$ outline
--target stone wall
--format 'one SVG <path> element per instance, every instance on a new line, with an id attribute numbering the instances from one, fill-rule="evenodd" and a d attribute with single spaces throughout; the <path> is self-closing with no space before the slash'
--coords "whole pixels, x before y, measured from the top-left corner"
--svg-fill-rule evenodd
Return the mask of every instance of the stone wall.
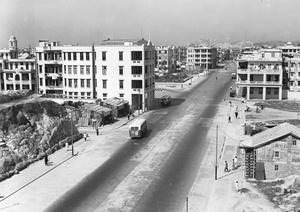
<path id="1" fill-rule="evenodd" d="M 71 136 L 73 135 L 74 142 L 83 137 L 78 131 L 74 124 L 66 117 L 67 115 L 66 109 L 60 105 L 50 100 L 27 100 L 5 107 L 1 104 L 2 108 L 0 111 L 0 138 L 4 139 L 5 145 L 0 146 L 0 181 L 20 171 L 25 168 L 30 164 L 45 157 L 45 154 L 51 154 L 64 146 L 66 142 L 71 142 Z"/>

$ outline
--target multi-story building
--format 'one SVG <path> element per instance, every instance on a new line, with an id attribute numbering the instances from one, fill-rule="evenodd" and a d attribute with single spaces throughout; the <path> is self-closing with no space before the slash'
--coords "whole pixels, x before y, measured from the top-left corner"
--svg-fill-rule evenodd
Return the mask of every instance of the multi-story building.
<path id="1" fill-rule="evenodd" d="M 237 76 L 236 85 L 237 95 L 248 99 L 260 99 L 264 100 L 271 99 L 277 99 L 282 100 L 283 98 L 287 98 L 287 90 L 284 89 L 283 80 L 282 55 L 281 50 L 275 49 L 261 49 L 259 52 L 255 52 L 251 55 L 240 55 L 237 59 Z"/>
<path id="2" fill-rule="evenodd" d="M 104 100 L 113 97 L 119 97 L 129 101 L 132 109 L 142 109 L 151 108 L 154 103 L 154 92 L 155 80 L 154 76 L 155 54 L 155 48 L 153 44 L 143 39 L 139 40 L 108 40 L 103 41 L 100 46 L 81 46 L 61 45 L 57 42 L 49 43 L 49 41 L 40 41 L 40 46 L 36 48 L 39 77 L 39 93 L 49 95 L 73 99 L 100 99 Z"/>
<path id="3" fill-rule="evenodd" d="M 278 49 L 282 50 L 282 55 L 285 56 L 293 56 L 295 54 L 300 52 L 300 46 L 295 46 L 290 42 L 287 43 L 287 44 L 283 46 L 279 46 Z"/>
<path id="4" fill-rule="evenodd" d="M 186 69 L 189 70 L 202 70 L 215 69 L 217 66 L 218 57 L 217 48 L 215 47 L 209 47 L 193 45 L 194 46 L 188 46 L 187 49 L 187 62 Z"/>
<path id="5" fill-rule="evenodd" d="M 159 46 L 155 48 L 156 50 L 156 56 L 155 65 L 158 70 L 162 70 L 163 72 L 167 72 L 172 73 L 170 72 L 174 71 L 175 65 L 173 61 L 173 50 L 171 47 L 167 46 Z"/>
<path id="6" fill-rule="evenodd" d="M 14 90 L 12 91 L 26 89 L 34 91 L 36 90 L 36 79 L 35 56 L 29 51 L 19 51 L 17 43 L 17 40 L 15 36 L 11 36 L 9 40 L 9 49 L 1 49 L 0 52 L 0 91 L 7 91 Z"/>
<path id="7" fill-rule="evenodd" d="M 300 91 L 300 52 L 298 53 L 292 53 L 294 54 L 290 57 L 284 57 L 284 64 L 287 74 L 287 84 L 289 91 L 292 91 L 296 92 Z"/>

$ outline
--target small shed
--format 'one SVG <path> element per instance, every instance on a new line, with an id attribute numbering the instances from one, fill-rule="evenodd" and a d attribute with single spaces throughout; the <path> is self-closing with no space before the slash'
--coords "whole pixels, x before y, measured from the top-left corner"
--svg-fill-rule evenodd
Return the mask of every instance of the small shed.
<path id="1" fill-rule="evenodd" d="M 110 98 L 103 101 L 103 105 L 106 107 L 110 107 L 108 108 L 112 109 L 112 113 L 113 117 L 121 117 L 125 116 L 130 112 L 129 109 L 129 101 L 120 98 L 114 97 L 112 98 Z"/>

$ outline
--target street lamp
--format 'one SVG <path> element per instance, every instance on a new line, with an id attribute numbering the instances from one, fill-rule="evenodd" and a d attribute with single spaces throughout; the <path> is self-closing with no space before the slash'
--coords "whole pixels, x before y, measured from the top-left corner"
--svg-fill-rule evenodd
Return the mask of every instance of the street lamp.
<path id="1" fill-rule="evenodd" d="M 69 112 L 69 117 L 71 120 L 71 142 L 72 148 L 71 146 L 72 150 L 72 156 L 74 156 L 74 152 L 73 141 L 73 125 L 72 116 L 72 112 Z"/>
<path id="2" fill-rule="evenodd" d="M 217 180 L 217 175 L 218 161 L 218 124 L 216 127 L 216 151 L 215 166 L 215 180 Z"/>

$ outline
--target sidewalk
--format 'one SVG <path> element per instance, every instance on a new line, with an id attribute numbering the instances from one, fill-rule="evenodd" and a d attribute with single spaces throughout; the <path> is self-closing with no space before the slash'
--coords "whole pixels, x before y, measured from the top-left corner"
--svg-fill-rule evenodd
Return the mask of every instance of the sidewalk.
<path id="1" fill-rule="evenodd" d="M 44 160 L 38 161 L 26 168 L 21 173 L 3 181 L 0 184 L 0 207 L 0 211 L 18 212 L 21 211 L 42 211 L 49 205 L 66 192 L 73 187 L 96 168 L 107 160 L 111 154 L 117 150 L 122 144 L 123 140 L 113 140 L 112 142 L 111 134 L 115 133 L 115 129 L 117 129 L 138 117 L 138 113 L 136 111 L 136 117 L 131 117 L 129 121 L 127 117 L 128 116 L 120 118 L 114 123 L 110 125 L 105 125 L 99 129 L 100 136 L 96 136 L 96 131 L 91 127 L 79 127 L 78 129 L 81 133 L 85 132 L 89 135 L 86 142 L 82 139 L 74 143 L 74 153 L 79 155 L 72 157 L 71 148 L 69 145 L 69 151 L 65 148 L 59 150 L 49 156 L 51 166 L 45 166 Z M 99 154 L 99 149 L 101 149 L 101 154 Z M 40 181 L 37 183 L 32 183 L 36 181 Z M 114 141 L 114 145 L 110 144 Z M 47 194 L 47 198 L 43 197 Z M 70 166 L 70 161 L 73 164 Z"/>

